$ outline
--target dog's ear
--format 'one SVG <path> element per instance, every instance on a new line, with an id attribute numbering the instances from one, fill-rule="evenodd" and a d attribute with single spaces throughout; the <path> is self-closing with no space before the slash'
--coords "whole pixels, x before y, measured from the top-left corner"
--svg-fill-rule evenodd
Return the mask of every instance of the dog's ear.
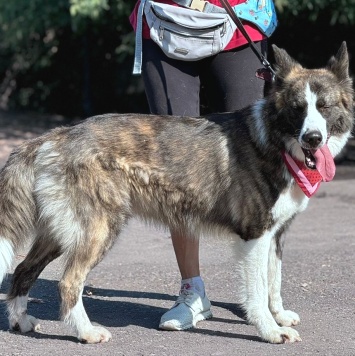
<path id="1" fill-rule="evenodd" d="M 276 67 L 276 72 L 277 70 L 276 76 L 279 78 L 283 78 L 287 76 L 291 71 L 297 68 L 302 68 L 302 66 L 296 61 L 283 49 L 278 48 L 276 45 L 272 45 L 272 47 L 274 55 Z"/>
<path id="2" fill-rule="evenodd" d="M 339 49 L 337 54 L 331 58 L 328 62 L 327 68 L 334 73 L 341 82 L 346 82 L 350 80 L 349 73 L 349 59 L 346 42 L 344 41 L 341 45 L 340 49 Z"/>

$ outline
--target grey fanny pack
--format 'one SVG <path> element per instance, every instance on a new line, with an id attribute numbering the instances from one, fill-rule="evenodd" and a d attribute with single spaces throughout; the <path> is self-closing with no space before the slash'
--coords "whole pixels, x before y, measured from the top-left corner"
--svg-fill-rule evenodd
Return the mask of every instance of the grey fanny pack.
<path id="1" fill-rule="evenodd" d="M 144 9 L 145 15 L 150 31 L 151 39 L 159 45 L 167 56 L 176 59 L 188 61 L 195 61 L 216 54 L 225 48 L 231 39 L 236 28 L 234 23 L 226 13 L 209 13 L 196 11 L 189 9 L 155 2 L 148 0 Z"/>

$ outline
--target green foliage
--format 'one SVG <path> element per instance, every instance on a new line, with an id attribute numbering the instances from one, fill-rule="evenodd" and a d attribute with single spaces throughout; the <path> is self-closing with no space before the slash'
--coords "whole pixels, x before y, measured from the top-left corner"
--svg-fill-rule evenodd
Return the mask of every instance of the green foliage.
<path id="1" fill-rule="evenodd" d="M 100 15 L 102 10 L 108 10 L 109 8 L 108 1 L 106 0 L 70 0 L 70 12 L 71 16 L 75 17 L 80 16 L 85 16 L 89 17 L 96 18 Z"/>
<path id="2" fill-rule="evenodd" d="M 64 26 L 70 21 L 68 10 L 68 5 L 66 0 L 59 0 L 51 2 L 50 6 L 44 4 L 42 0 L 20 0 L 12 1 L 0 0 L 0 22 L 2 46 L 9 46 L 14 49 L 25 44 L 29 41 L 38 39 L 39 36 L 43 35 L 49 30 Z"/>
<path id="3" fill-rule="evenodd" d="M 111 0 L 113 1 L 105 0 L 69 0 L 70 4 L 70 13 L 74 30 L 83 31 L 87 29 L 88 24 L 88 20 L 95 21 L 99 24 L 105 17 L 105 12 L 111 12 L 115 17 L 119 17 L 128 16 L 129 10 L 132 9 L 132 5 L 125 2 L 121 0 Z"/>
<path id="4" fill-rule="evenodd" d="M 112 84 L 106 86 L 112 88 L 112 92 L 125 93 L 125 88 L 116 88 L 115 78 L 119 69 L 126 70 L 121 76 L 121 86 L 129 86 L 130 71 L 125 69 L 131 59 L 134 46 L 134 39 L 128 17 L 135 4 L 121 0 L 58 0 L 54 1 L 32 0 L 0 0 L 0 108 L 25 108 L 29 109 L 61 112 L 67 114 L 82 114 L 83 109 L 89 113 L 95 109 L 85 110 L 83 102 L 92 100 L 88 96 L 101 98 L 99 93 L 94 92 L 93 86 L 98 83 L 98 87 L 103 86 L 101 80 L 108 80 L 110 71 Z M 87 97 L 83 99 L 83 94 L 86 90 Z M 96 109 L 100 110 L 101 104 Z"/>
<path id="5" fill-rule="evenodd" d="M 27 106 L 32 92 L 36 89 L 32 87 L 19 88 L 18 78 L 24 73 L 34 72 L 49 67 L 52 63 L 53 56 L 57 53 L 59 44 L 57 34 L 60 29 L 70 24 L 71 19 L 68 13 L 68 5 L 66 0 L 61 0 L 51 3 L 51 6 L 43 6 L 43 0 L 22 0 L 10 1 L 0 0 L 0 81 L 2 73 L 4 75 L 3 79 L 0 83 L 0 107 L 4 107 L 8 106 L 8 101 L 16 95 L 23 106 Z M 32 85 L 42 91 L 42 85 L 40 80 L 36 80 Z M 45 99 L 46 95 L 42 92 L 40 96 Z M 47 88 L 44 88 L 44 92 L 47 92 Z"/>
<path id="6" fill-rule="evenodd" d="M 281 15 L 286 17 L 297 16 L 303 13 L 307 13 L 308 19 L 315 22 L 322 13 L 326 13 L 331 27 L 337 24 L 348 25 L 355 25 L 355 0 L 316 0 L 312 1 L 304 0 L 275 0 L 276 7 Z"/>

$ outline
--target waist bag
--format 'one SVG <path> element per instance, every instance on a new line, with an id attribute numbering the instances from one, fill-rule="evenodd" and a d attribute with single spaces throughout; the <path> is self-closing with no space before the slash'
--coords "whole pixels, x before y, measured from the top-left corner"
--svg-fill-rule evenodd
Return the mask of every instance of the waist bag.
<path id="1" fill-rule="evenodd" d="M 168 57 L 180 60 L 193 61 L 201 59 L 216 54 L 225 48 L 231 39 L 236 28 L 236 26 L 226 13 L 207 13 L 155 2 L 148 0 L 144 9 L 146 20 L 150 29 L 150 38 L 157 43 Z"/>
<path id="2" fill-rule="evenodd" d="M 142 52 L 142 18 L 144 13 L 148 25 L 150 29 L 150 37 L 163 51 L 170 58 L 187 61 L 196 61 L 217 54 L 225 48 L 231 39 L 237 27 L 233 21 L 223 8 L 217 6 L 201 0 L 173 0 L 185 8 L 156 2 L 149 0 L 142 0 L 138 12 L 138 20 L 136 32 L 136 48 L 133 74 L 141 74 Z M 242 18 L 247 17 L 247 20 L 257 24 L 260 30 L 269 36 L 276 27 L 277 22 L 272 0 L 250 0 L 245 3 L 234 6 L 233 9 L 238 16 Z"/>

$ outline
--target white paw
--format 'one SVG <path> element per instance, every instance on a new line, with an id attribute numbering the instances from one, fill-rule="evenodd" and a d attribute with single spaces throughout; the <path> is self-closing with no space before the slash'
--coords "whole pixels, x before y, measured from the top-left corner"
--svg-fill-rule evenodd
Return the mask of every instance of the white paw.
<path id="1" fill-rule="evenodd" d="M 265 341 L 267 341 L 271 343 L 278 343 L 276 344 L 285 343 L 291 343 L 299 341 L 302 341 L 300 337 L 298 332 L 294 329 L 289 327 L 279 327 L 274 329 L 273 329 L 263 334 L 262 337 Z"/>
<path id="2" fill-rule="evenodd" d="M 10 329 L 15 331 L 19 331 L 23 333 L 26 333 L 32 331 L 39 331 L 40 329 L 40 325 L 38 320 L 32 316 L 30 315 L 24 314 L 17 320 L 10 320 Z"/>
<path id="3" fill-rule="evenodd" d="M 94 343 L 100 343 L 107 342 L 111 340 L 112 336 L 110 332 L 104 328 L 100 326 L 92 326 L 92 327 L 84 332 L 80 335 L 78 337 L 81 342 L 93 344 Z"/>
<path id="4" fill-rule="evenodd" d="M 277 323 L 281 326 L 294 326 L 299 324 L 300 322 L 300 318 L 298 314 L 290 310 L 285 310 L 283 311 L 278 313 L 274 315 L 274 318 Z"/>

